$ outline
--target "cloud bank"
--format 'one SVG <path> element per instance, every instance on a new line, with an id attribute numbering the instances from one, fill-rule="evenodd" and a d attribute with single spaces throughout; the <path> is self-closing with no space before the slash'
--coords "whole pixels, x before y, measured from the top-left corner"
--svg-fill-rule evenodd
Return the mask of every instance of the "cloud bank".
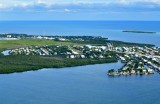
<path id="1" fill-rule="evenodd" d="M 36 19 L 34 20 L 41 19 L 45 20 L 52 19 L 71 19 L 69 20 L 78 19 L 83 20 L 88 19 L 86 20 L 96 19 L 101 20 L 112 19 L 117 20 L 122 19 L 126 20 L 127 19 L 134 19 L 139 20 L 139 19 L 143 20 L 147 19 L 156 20 L 160 20 L 157 16 L 160 16 L 160 0 L 0 0 L 0 20 L 3 19 Z"/>
<path id="2" fill-rule="evenodd" d="M 0 1 L 0 11 L 12 11 L 35 12 L 85 12 L 96 13 L 115 12 L 155 12 L 160 11 L 160 0 L 142 0 L 144 1 L 136 0 L 117 0 L 113 1 L 107 0 L 100 1 L 92 0 L 94 1 L 88 0 L 84 1 L 84 0 L 75 1 L 73 0 L 66 2 L 62 0 L 24 0 L 26 1 L 21 0 L 17 0 L 10 2 L 9 1 L 11 0 Z"/>

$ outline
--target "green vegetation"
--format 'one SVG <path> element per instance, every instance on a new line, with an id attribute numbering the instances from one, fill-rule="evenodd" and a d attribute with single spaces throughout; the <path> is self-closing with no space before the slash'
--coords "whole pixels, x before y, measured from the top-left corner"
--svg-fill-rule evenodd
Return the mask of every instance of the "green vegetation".
<path id="1" fill-rule="evenodd" d="M 138 46 L 142 47 L 147 46 L 147 47 L 151 47 L 155 46 L 151 44 L 147 44 L 135 43 L 125 42 L 121 41 L 109 40 L 105 38 L 96 38 L 92 40 L 82 41 L 76 41 L 78 40 L 74 41 L 70 41 L 73 43 L 80 44 L 87 44 L 98 45 L 96 46 L 101 45 L 107 45 L 105 44 L 110 43 L 114 45 L 112 46 L 123 46 L 121 47 L 126 46 L 130 47 L 134 46 Z"/>
<path id="2" fill-rule="evenodd" d="M 21 72 L 33 70 L 36 70 L 44 68 L 58 68 L 69 67 L 85 65 L 94 64 L 109 63 L 116 62 L 118 61 L 114 58 L 102 59 L 69 59 L 57 57 L 37 56 L 29 56 L 19 55 L 17 56 L 1 56 L 0 59 L 0 74 L 4 74 L 17 72 Z"/>
<path id="3" fill-rule="evenodd" d="M 122 31 L 124 32 L 137 33 L 143 33 L 152 34 L 156 34 L 156 32 L 144 31 L 131 30 L 124 30 L 126 31 Z"/>
<path id="4" fill-rule="evenodd" d="M 88 40 L 82 41 L 77 40 L 63 41 L 56 41 L 44 39 L 40 39 L 26 38 L 21 39 L 17 40 L 1 40 L 0 43 L 0 51 L 8 49 L 18 48 L 20 47 L 33 46 L 37 46 L 52 45 L 59 45 L 63 44 L 68 45 L 83 45 L 87 44 L 96 45 L 107 45 L 105 44 L 110 43 L 114 45 L 115 46 L 146 46 L 153 47 L 154 45 L 149 44 L 145 44 L 131 43 L 119 41 L 108 40 L 105 38 L 100 37 L 94 38 L 92 36 L 92 38 L 89 36 L 87 36 L 91 38 L 87 38 L 85 35 L 84 37 Z"/>
<path id="5" fill-rule="evenodd" d="M 150 47 L 154 47 L 156 45 L 149 44 L 145 44 L 137 43 L 133 43 L 120 41 L 109 40 L 106 42 L 109 42 L 113 44 L 113 46 L 126 47 L 124 46 L 129 47 L 137 46 L 144 47 L 145 46 Z"/>
<path id="6" fill-rule="evenodd" d="M 15 35 L 11 36 L 20 40 L 1 40 L 0 43 L 0 51 L 1 52 L 8 49 L 12 49 L 13 53 L 26 53 L 24 54 L 11 54 L 8 56 L 3 56 L 0 52 L 0 70 L 0 74 L 8 73 L 21 72 L 33 70 L 37 70 L 43 68 L 59 68 L 77 66 L 93 64 L 109 63 L 113 62 L 117 62 L 117 60 L 115 57 L 117 53 L 112 50 L 106 50 L 102 48 L 96 48 L 94 47 L 93 49 L 81 47 L 82 46 L 89 45 L 98 46 L 109 46 L 112 48 L 116 46 L 143 46 L 148 46 L 152 47 L 154 45 L 146 44 L 129 43 L 125 42 L 108 40 L 109 39 L 101 37 L 85 36 L 63 36 L 45 37 L 41 37 L 42 39 L 37 38 L 39 37 L 24 35 L 26 34 L 20 34 L 17 36 Z M 32 52 L 39 52 L 40 51 L 44 54 L 40 55 L 36 54 L 37 55 L 33 55 Z M 124 57 L 124 53 L 118 53 L 119 55 L 123 55 Z M 24 48 L 22 49 L 17 49 L 18 48 Z M 54 39 L 49 39 L 49 38 L 53 38 Z M 65 57 L 62 56 L 67 56 Z"/>
<path id="7" fill-rule="evenodd" d="M 14 40 L 1 40 L 0 43 L 0 51 L 7 49 L 11 49 L 21 47 L 32 46 L 36 46 L 51 45 L 58 45 L 62 44 L 69 45 L 74 44 L 70 42 L 62 42 L 50 40 L 40 39 L 28 39 L 24 38 L 26 39 Z"/>

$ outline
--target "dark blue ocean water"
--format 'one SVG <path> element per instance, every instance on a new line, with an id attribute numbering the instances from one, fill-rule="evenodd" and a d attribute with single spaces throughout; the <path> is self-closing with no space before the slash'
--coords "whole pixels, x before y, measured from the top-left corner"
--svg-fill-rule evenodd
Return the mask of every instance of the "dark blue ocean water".
<path id="1" fill-rule="evenodd" d="M 109 39 L 116 40 L 126 41 L 128 42 L 147 43 L 153 44 L 159 46 L 160 46 L 160 21 L 0 21 L 0 33 L 26 33 L 32 35 L 82 35 L 101 36 L 108 37 Z M 121 32 L 124 30 L 135 30 L 150 31 L 154 31 L 158 33 L 156 34 L 145 34 L 131 33 L 127 33 Z"/>
<path id="2" fill-rule="evenodd" d="M 145 76 L 138 76 L 108 77 L 106 73 L 111 68 L 117 69 L 123 66 L 119 61 L 118 63 L 107 64 L 95 65 L 82 66 L 69 68 L 55 69 L 45 69 L 37 71 L 32 71 L 21 73 L 17 73 L 5 75 L 0 75 L 0 104 L 160 104 L 159 93 L 160 95 L 160 75 L 156 73 L 157 74 Z M 33 21 L 25 22 L 24 21 L 18 22 L 9 21 L 7 22 L 0 22 L 0 33 L 25 33 L 39 35 L 39 34 L 46 35 L 46 34 L 53 35 L 96 35 L 100 36 L 102 35 L 111 39 L 128 41 L 132 42 L 153 43 L 160 46 L 160 34 L 140 34 L 122 33 L 121 30 L 135 29 L 138 30 L 154 31 L 159 32 L 159 22 L 110 22 L 104 21 L 98 22 L 87 22 L 83 21 L 81 22 L 67 21 L 63 22 L 49 21 L 41 22 L 43 21 L 31 22 Z"/>

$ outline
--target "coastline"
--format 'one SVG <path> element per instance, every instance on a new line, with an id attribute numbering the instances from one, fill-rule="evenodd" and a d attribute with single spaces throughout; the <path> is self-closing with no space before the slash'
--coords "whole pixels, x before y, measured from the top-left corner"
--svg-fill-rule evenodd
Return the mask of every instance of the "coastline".
<path id="1" fill-rule="evenodd" d="M 104 38 L 99 36 L 95 37 L 96 36 L 38 36 L 23 34 L 2 34 L 3 37 L 16 38 L 18 38 L 18 40 L 1 40 L 0 42 L 2 46 L 0 48 L 1 51 L 5 52 L 5 50 L 8 50 L 6 55 L 0 54 L 0 74 L 4 74 L 18 72 L 23 72 L 33 70 L 38 70 L 44 68 L 59 68 L 70 67 L 88 65 L 94 64 L 111 63 L 116 62 L 119 60 L 117 56 L 122 59 L 124 59 L 121 61 L 128 62 L 131 60 L 135 60 L 134 56 L 135 57 L 140 55 L 144 56 L 148 54 L 153 54 L 149 52 L 152 51 L 157 54 L 155 55 L 160 55 L 160 54 L 156 52 L 159 52 L 159 48 L 154 47 L 154 45 L 148 44 L 131 43 L 127 42 L 108 40 L 108 38 Z M 138 61 L 141 62 L 141 60 Z M 157 66 L 159 65 L 158 63 Z"/>
<path id="2" fill-rule="evenodd" d="M 113 58 L 109 59 L 62 59 L 58 57 L 52 58 L 48 57 L 28 56 L 2 56 L 0 62 L 0 74 L 4 74 L 17 73 L 29 71 L 34 71 L 39 70 L 45 68 L 57 68 L 74 67 L 79 66 L 92 65 L 96 64 L 113 63 L 118 62 L 117 59 Z"/>

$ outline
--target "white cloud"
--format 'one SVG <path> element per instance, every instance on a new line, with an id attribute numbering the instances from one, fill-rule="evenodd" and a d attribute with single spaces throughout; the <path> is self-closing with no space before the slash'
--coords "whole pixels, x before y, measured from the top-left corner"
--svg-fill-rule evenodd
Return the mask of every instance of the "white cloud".
<path id="1" fill-rule="evenodd" d="M 46 2 L 46 0 L 37 0 L 37 3 L 41 4 L 45 4 Z"/>
<path id="2" fill-rule="evenodd" d="M 64 4 L 81 4 L 79 3 L 90 4 L 98 3 L 107 4 L 123 4 L 127 5 L 127 4 L 129 5 L 130 4 L 142 2 L 144 3 L 147 2 L 158 4 L 160 3 L 160 0 L 0 0 L 0 3 L 3 4 L 10 6 L 16 5 L 15 4 L 19 5 L 23 4 L 22 5 L 25 3 L 26 4 L 33 4 L 31 5 L 36 4 L 44 4 L 48 5 L 57 4 L 63 5 Z"/>
<path id="3" fill-rule="evenodd" d="M 0 3 L 0 7 L 3 7 L 3 4 Z"/>
<path id="4" fill-rule="evenodd" d="M 5 9 L 6 7 L 4 4 L 0 3 L 0 9 Z"/>
<path id="5" fill-rule="evenodd" d="M 130 11 L 134 12 L 135 11 L 160 11 L 160 0 L 122 0 L 98 0 L 80 0 L 70 0 L 67 2 L 64 0 L 25 0 L 27 1 L 14 0 L 15 2 L 10 3 L 6 2 L 9 0 L 2 0 L 0 4 L 0 8 L 7 9 L 9 8 L 16 11 L 20 10 L 21 12 L 21 7 L 24 12 L 24 10 L 29 11 L 40 11 L 45 12 L 43 11 L 54 12 L 76 12 L 74 11 L 79 12 L 102 12 L 102 13 L 106 11 L 117 12 L 122 11 L 120 12 Z"/>
<path id="6" fill-rule="evenodd" d="M 71 10 L 66 8 L 66 9 L 63 10 L 66 12 L 71 12 Z"/>
<path id="7" fill-rule="evenodd" d="M 27 7 L 33 4 L 25 2 L 24 2 L 22 3 L 20 3 L 14 4 L 13 8 L 16 7 Z M 11 8 L 12 8 L 12 7 L 11 6 Z"/>
<path id="8" fill-rule="evenodd" d="M 54 2 L 54 0 L 35 0 L 35 2 L 33 3 L 37 4 L 41 4 L 48 5 L 48 6 L 53 4 L 57 2 Z"/>

